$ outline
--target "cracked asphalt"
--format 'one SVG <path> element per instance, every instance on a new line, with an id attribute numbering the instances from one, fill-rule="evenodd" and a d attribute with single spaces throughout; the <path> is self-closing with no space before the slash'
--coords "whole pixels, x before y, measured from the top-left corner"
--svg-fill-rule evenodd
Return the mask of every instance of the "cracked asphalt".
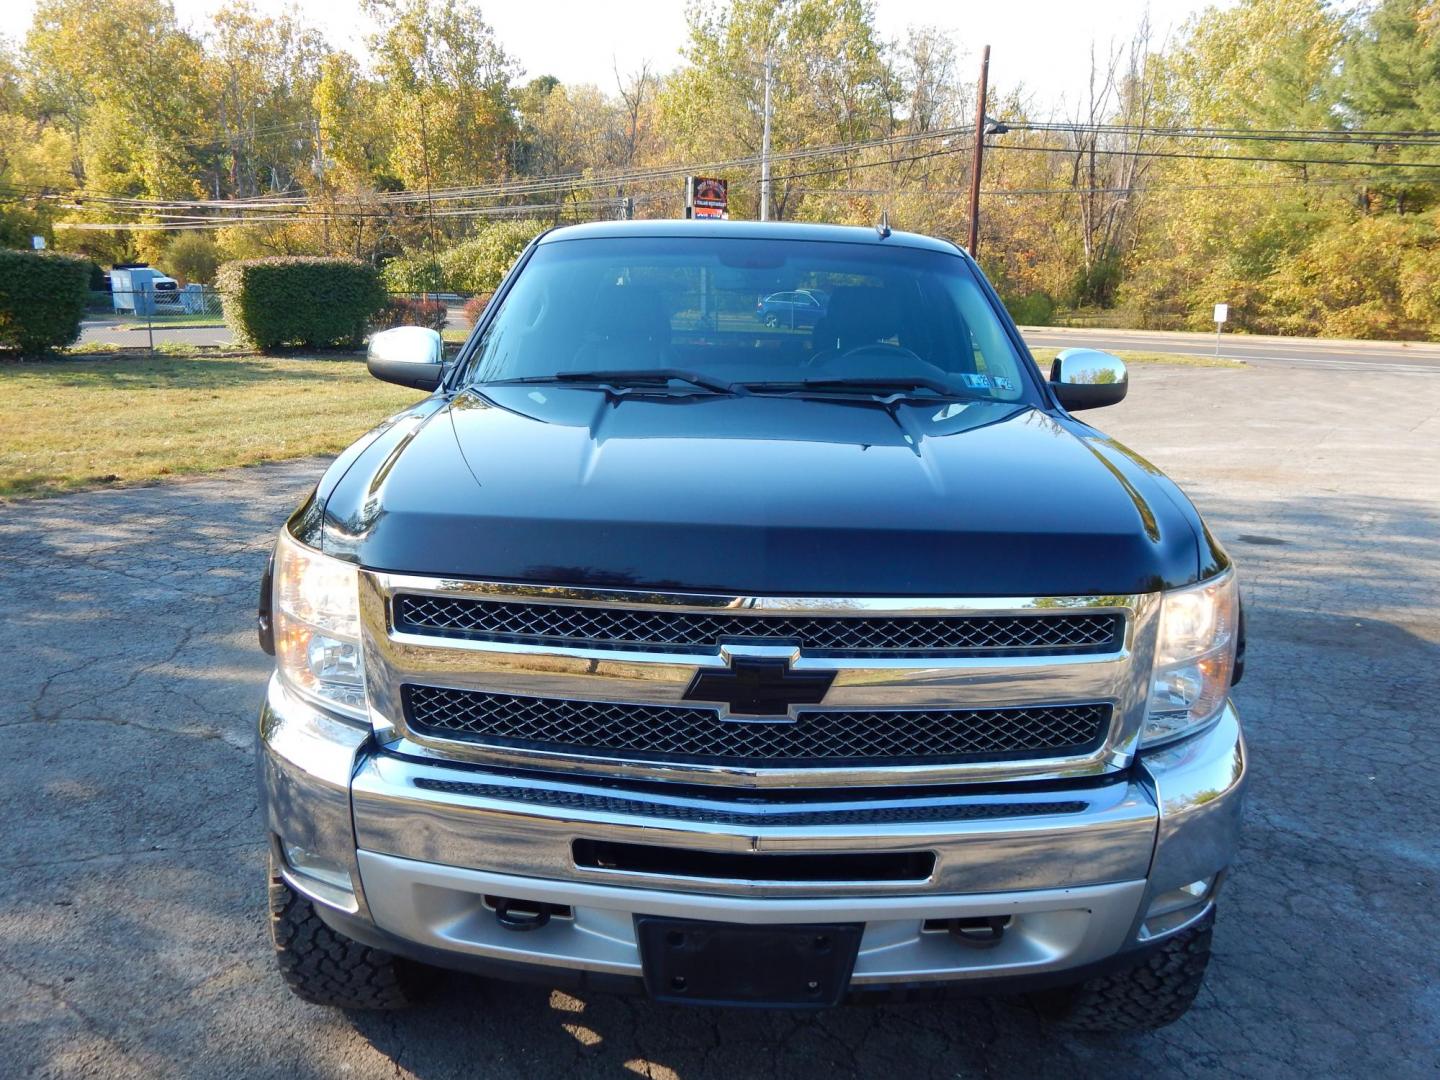
<path id="1" fill-rule="evenodd" d="M 1435 368 L 1382 373 L 1270 363 L 1246 370 L 1139 367 L 1128 401 L 1094 420 L 1156 462 L 1188 490 L 1240 564 L 1250 619 L 1249 673 L 1235 694 L 1250 736 L 1253 778 L 1244 848 L 1221 905 L 1210 977 L 1195 1010 L 1174 1027 L 1139 1037 L 1085 1037 L 1049 1032 L 1021 1005 L 983 1000 L 842 1009 L 820 1014 L 691 1011 L 626 999 L 442 976 L 432 1002 L 406 1015 L 352 1016 L 304 1005 L 287 993 L 273 969 L 264 916 L 263 848 L 254 787 L 254 720 L 270 661 L 256 650 L 251 625 L 255 587 L 272 534 L 324 465 L 305 460 L 162 486 L 88 493 L 0 507 L 0 722 L 7 746 L 0 760 L 0 1075 L 7 1077 L 645 1077 L 690 1080 L 743 1077 L 1324 1076 L 1435 1077 L 1440 1071 L 1440 734 L 1440 379 Z"/>

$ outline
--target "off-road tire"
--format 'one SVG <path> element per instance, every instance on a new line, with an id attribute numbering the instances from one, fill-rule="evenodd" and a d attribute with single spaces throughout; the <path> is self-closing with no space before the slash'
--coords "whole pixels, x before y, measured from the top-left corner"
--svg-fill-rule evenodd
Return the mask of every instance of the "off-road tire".
<path id="1" fill-rule="evenodd" d="M 292 992 L 309 1003 L 346 1009 L 389 1010 L 407 1007 L 418 998 L 419 981 L 414 965 L 387 952 L 358 943 L 335 932 L 320 919 L 311 901 L 293 891 L 279 874 L 271 858 L 268 894 L 271 932 L 278 968 Z"/>
<path id="2" fill-rule="evenodd" d="M 1187 1012 L 1199 992 L 1210 957 L 1213 917 L 1209 917 L 1202 923 L 1175 935 L 1151 951 L 1141 963 L 1096 977 L 1071 987 L 1036 995 L 1032 999 L 1042 1015 L 1056 1025 L 1072 1030 L 1094 1032 L 1132 1032 L 1158 1028 L 1174 1022 Z"/>

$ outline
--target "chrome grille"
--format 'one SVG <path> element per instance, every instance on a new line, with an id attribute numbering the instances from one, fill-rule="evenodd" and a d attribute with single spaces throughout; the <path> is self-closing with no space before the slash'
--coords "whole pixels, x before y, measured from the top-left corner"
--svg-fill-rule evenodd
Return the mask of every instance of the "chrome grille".
<path id="1" fill-rule="evenodd" d="M 394 596 L 393 618 L 397 630 L 480 640 L 565 644 L 574 646 L 707 651 L 734 640 L 793 644 L 814 655 L 1016 655 L 1095 654 L 1116 651 L 1123 636 L 1124 616 L 1115 612 L 1053 612 L 1007 615 L 887 615 L 883 617 L 834 615 L 760 615 L 742 612 L 702 612 L 642 609 L 616 606 L 597 607 L 401 593 Z"/>
<path id="2" fill-rule="evenodd" d="M 723 719 L 714 708 L 628 704 L 512 695 L 425 685 L 406 685 L 403 694 L 408 724 L 419 733 L 450 739 L 567 753 L 611 753 L 636 758 L 794 767 L 956 762 L 1070 755 L 1098 749 L 1106 735 L 1110 716 L 1109 705 L 1095 704 L 956 710 L 801 710 L 794 721 L 744 722 Z"/>
<path id="3" fill-rule="evenodd" d="M 642 801 L 531 785 L 498 785 L 420 777 L 414 780 L 415 786 L 425 790 L 571 810 L 640 816 L 706 824 L 779 827 L 973 821 L 985 819 L 1077 814 L 1087 810 L 1088 803 L 1082 800 L 1019 802 L 949 802 L 915 805 L 850 806 L 844 809 L 828 809 L 826 803 L 801 803 L 799 809 L 752 803 L 735 809 L 720 808 L 691 801 L 672 803 L 655 800 Z"/>

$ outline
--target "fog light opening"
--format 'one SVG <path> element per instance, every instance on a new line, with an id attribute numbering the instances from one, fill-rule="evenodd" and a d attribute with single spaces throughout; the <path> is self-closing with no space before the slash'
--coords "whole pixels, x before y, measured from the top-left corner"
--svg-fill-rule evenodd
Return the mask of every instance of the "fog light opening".
<path id="1" fill-rule="evenodd" d="M 282 841 L 282 850 L 286 867 L 295 879 L 294 885 L 311 898 L 352 911 L 356 905 L 355 889 L 348 867 L 332 859 L 290 841 Z"/>
<path id="2" fill-rule="evenodd" d="M 1200 914 L 1213 900 L 1218 884 L 1217 877 L 1212 875 L 1186 884 L 1159 894 L 1153 898 L 1146 912 L 1140 934 L 1142 940 L 1156 937 L 1180 928 Z"/>

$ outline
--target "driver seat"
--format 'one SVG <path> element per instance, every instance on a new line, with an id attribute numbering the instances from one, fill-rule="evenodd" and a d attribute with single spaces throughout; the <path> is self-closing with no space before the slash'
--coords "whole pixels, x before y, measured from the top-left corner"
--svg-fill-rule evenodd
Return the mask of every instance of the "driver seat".
<path id="1" fill-rule="evenodd" d="M 849 286 L 833 289 L 826 315 L 818 320 L 812 334 L 813 356 L 840 355 L 860 347 L 897 338 L 902 324 L 900 305 L 895 295 L 885 288 Z"/>

